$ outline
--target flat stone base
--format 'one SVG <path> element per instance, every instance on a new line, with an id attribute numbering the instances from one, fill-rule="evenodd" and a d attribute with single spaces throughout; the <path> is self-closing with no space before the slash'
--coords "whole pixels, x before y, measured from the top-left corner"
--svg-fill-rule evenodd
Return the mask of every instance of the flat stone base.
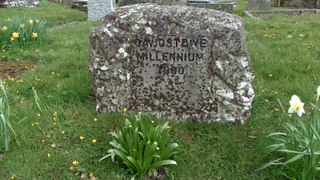
<path id="1" fill-rule="evenodd" d="M 268 16 L 277 14 L 290 15 L 295 15 L 312 14 L 320 14 L 320 9 L 289 9 L 287 10 L 264 10 L 246 11 L 244 12 L 245 16 L 255 19 L 261 19 L 261 17 L 255 15 L 259 14 L 263 16 Z"/>

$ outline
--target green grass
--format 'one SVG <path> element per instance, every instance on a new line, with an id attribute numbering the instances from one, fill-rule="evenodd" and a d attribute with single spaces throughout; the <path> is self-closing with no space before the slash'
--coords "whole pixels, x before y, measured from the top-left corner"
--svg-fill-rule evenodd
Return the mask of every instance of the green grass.
<path id="1" fill-rule="evenodd" d="M 0 17 L 5 18 L 9 18 L 16 15 L 27 15 L 32 17 L 43 18 L 47 20 L 50 27 L 51 26 L 61 24 L 69 23 L 75 21 L 86 21 L 87 17 L 86 13 L 81 11 L 71 9 L 70 7 L 66 6 L 62 6 L 58 4 L 54 3 L 51 3 L 47 1 L 40 1 L 40 4 L 38 8 L 25 8 L 21 7 L 7 8 L 1 8 L 0 15 Z"/>
<path id="2" fill-rule="evenodd" d="M 8 16 L 20 13 L 36 16 L 40 16 L 45 12 L 47 21 L 52 27 L 49 31 L 50 42 L 46 45 L 37 48 L 23 49 L 16 48 L 0 52 L 0 58 L 12 61 L 30 61 L 37 62 L 36 68 L 13 80 L 6 80 L 11 106 L 11 122 L 22 144 L 18 147 L 11 136 L 10 152 L 0 154 L 0 179 L 9 179 L 12 175 L 19 179 L 79 179 L 82 172 L 89 173 L 100 179 L 114 179 L 118 176 L 123 177 L 127 174 L 119 165 L 107 160 L 99 162 L 98 160 L 106 154 L 111 138 L 108 132 L 118 129 L 123 126 L 126 115 L 110 113 L 101 115 L 95 113 L 95 105 L 92 99 L 92 87 L 88 67 L 88 34 L 94 25 L 88 24 L 84 13 L 51 3 L 42 2 L 39 9 L 16 8 L 0 10 L 0 16 Z M 256 95 L 252 111 L 252 117 L 243 125 L 217 124 L 171 123 L 171 133 L 174 142 L 179 143 L 182 152 L 174 157 L 179 165 L 169 168 L 176 179 L 284 179 L 281 175 L 286 170 L 273 167 L 257 172 L 253 171 L 258 167 L 276 156 L 261 157 L 261 145 L 266 143 L 262 140 L 267 134 L 281 129 L 280 124 L 284 122 L 277 99 L 281 100 L 285 108 L 289 107 L 288 102 L 293 94 L 299 95 L 303 102 L 309 102 L 315 100 L 315 91 L 319 83 L 320 33 L 317 28 L 320 24 L 318 16 L 283 17 L 279 16 L 273 16 L 267 19 L 258 21 L 249 19 L 244 19 L 249 52 L 256 77 L 253 85 Z M 38 109 L 35 103 L 32 87 L 37 90 L 43 112 Z M 69 170 L 74 160 L 80 161 L 76 170 Z M 75 22 L 54 28 L 53 26 L 69 22 Z M 306 103 L 306 111 L 310 112 L 310 105 Z M 92 139 L 96 139 L 98 143 L 92 144 Z M 79 136 L 84 136 L 85 140 L 80 140 Z M 92 120 L 98 118 L 97 122 Z"/>

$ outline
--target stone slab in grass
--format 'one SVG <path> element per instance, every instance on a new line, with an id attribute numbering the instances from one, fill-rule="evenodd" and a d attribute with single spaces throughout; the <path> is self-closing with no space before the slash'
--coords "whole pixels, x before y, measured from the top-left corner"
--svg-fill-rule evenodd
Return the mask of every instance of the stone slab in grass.
<path id="1" fill-rule="evenodd" d="M 119 8 L 112 14 L 106 16 L 100 24 L 91 32 L 90 37 L 89 67 L 92 77 L 96 102 L 96 110 L 101 113 L 108 112 L 121 112 L 125 109 L 136 112 L 144 112 L 156 115 L 160 117 L 173 119 L 177 121 L 189 121 L 206 122 L 217 121 L 242 123 L 250 116 L 251 104 L 254 96 L 254 92 L 251 85 L 254 76 L 247 50 L 242 21 L 239 17 L 224 12 L 201 8 L 197 8 L 186 6 L 161 6 L 153 4 L 138 4 Z"/>
<path id="2" fill-rule="evenodd" d="M 260 10 L 246 11 L 244 12 L 245 16 L 255 19 L 259 19 L 267 17 L 273 15 L 284 15 L 295 16 L 311 14 L 320 14 L 320 9 L 289 9 L 285 10 Z"/>

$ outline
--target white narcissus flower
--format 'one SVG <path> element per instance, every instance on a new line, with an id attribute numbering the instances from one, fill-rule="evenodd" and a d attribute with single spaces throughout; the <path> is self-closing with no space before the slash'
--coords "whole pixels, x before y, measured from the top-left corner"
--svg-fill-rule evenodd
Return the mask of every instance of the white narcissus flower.
<path id="1" fill-rule="evenodd" d="M 301 117 L 303 113 L 305 113 L 304 107 L 303 109 L 304 104 L 297 95 L 293 95 L 291 98 L 290 102 L 289 100 L 290 105 L 290 109 L 289 107 L 288 113 L 293 113 L 295 112 Z"/>
<path id="2" fill-rule="evenodd" d="M 316 99 L 318 102 L 320 95 L 320 86 L 318 86 L 317 91 L 317 99 Z"/>

